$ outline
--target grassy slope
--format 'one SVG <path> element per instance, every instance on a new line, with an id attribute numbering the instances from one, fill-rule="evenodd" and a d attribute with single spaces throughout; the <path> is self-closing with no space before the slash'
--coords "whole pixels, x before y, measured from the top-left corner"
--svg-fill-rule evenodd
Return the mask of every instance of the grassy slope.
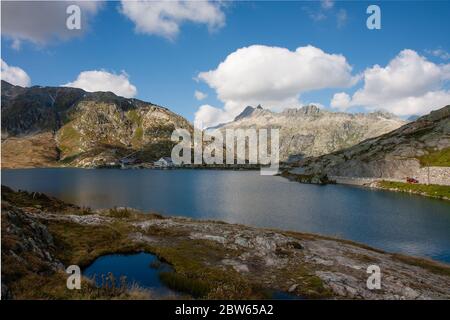
<path id="1" fill-rule="evenodd" d="M 446 148 L 438 151 L 433 151 L 419 158 L 420 164 L 423 166 L 435 166 L 446 167 L 450 167 L 450 148 Z"/>
<path id="2" fill-rule="evenodd" d="M 426 196 L 443 199 L 450 199 L 450 186 L 436 185 L 415 184 L 398 182 L 386 181 L 382 181 L 378 183 L 378 187 L 385 189 L 396 191 L 413 193 L 420 194 Z"/>
<path id="3" fill-rule="evenodd" d="M 12 137 L 2 141 L 1 149 L 1 164 L 2 168 L 21 168 L 42 167 L 57 166 L 58 154 L 58 149 L 51 132 L 44 132 L 32 136 L 22 137 Z"/>

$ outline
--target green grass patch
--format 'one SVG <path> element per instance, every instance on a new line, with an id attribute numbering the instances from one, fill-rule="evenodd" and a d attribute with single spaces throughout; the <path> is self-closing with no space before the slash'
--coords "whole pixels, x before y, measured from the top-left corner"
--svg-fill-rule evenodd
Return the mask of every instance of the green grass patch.
<path id="1" fill-rule="evenodd" d="M 418 158 L 422 166 L 431 166 L 446 167 L 450 167 L 450 148 L 444 148 L 444 149 L 436 151 L 432 151 L 425 155 Z"/>
<path id="2" fill-rule="evenodd" d="M 58 139 L 59 143 L 58 146 L 61 151 L 62 155 L 61 155 L 63 159 L 69 157 L 75 156 L 75 155 L 79 154 L 80 150 L 81 140 L 81 134 L 75 129 L 71 123 L 68 123 L 61 128 L 58 133 Z"/>
<path id="3" fill-rule="evenodd" d="M 126 115 L 126 116 L 132 123 L 140 125 L 142 121 L 142 119 L 139 113 L 135 110 L 129 110 Z"/>
<path id="4" fill-rule="evenodd" d="M 119 208 L 113 207 L 115 208 L 110 209 L 108 215 L 108 216 L 116 218 L 124 219 L 129 218 L 131 217 L 132 213 L 128 208 Z"/>
<path id="5" fill-rule="evenodd" d="M 125 223 L 115 223 L 106 225 L 98 226 L 81 225 L 76 223 L 58 220 L 59 221 L 49 221 L 47 224 L 49 230 L 53 236 L 57 247 L 56 254 L 57 258 L 67 265 L 75 264 L 84 267 L 88 265 L 98 257 L 106 254 L 138 252 L 144 249 L 136 244 L 129 240 L 127 236 L 130 231 L 130 227 Z"/>
<path id="6" fill-rule="evenodd" d="M 151 251 L 157 254 L 160 259 L 169 263 L 174 267 L 175 273 L 166 274 L 162 272 L 161 280 L 168 286 L 174 289 L 191 294 L 195 297 L 210 299 L 260 299 L 266 297 L 266 293 L 246 279 L 231 267 L 225 268 L 215 266 L 220 263 L 224 256 L 231 256 L 239 253 L 226 249 L 221 245 L 210 241 L 190 240 L 184 240 L 167 247 L 154 247 Z"/>
<path id="7" fill-rule="evenodd" d="M 323 281 L 317 276 L 311 270 L 306 264 L 302 265 L 292 265 L 288 267 L 283 268 L 278 270 L 277 278 L 286 279 L 294 279 L 298 286 L 293 293 L 294 294 L 306 298 L 315 299 L 319 299 L 328 298 L 333 296 L 333 292 L 325 286 Z"/>
<path id="8" fill-rule="evenodd" d="M 414 193 L 432 197 L 444 199 L 445 198 L 450 199 L 450 186 L 437 185 L 429 184 L 431 185 L 420 184 L 416 184 L 399 182 L 385 181 L 378 182 L 378 186 L 384 189 L 388 189 L 396 191 Z"/>
<path id="9" fill-rule="evenodd" d="M 392 254 L 393 258 L 407 264 L 414 265 L 425 269 L 433 273 L 442 275 L 446 276 L 450 276 L 450 267 L 446 266 L 434 261 L 429 260 L 422 258 L 408 256 L 400 254 Z"/>
<path id="10" fill-rule="evenodd" d="M 135 131 L 132 140 L 132 144 L 136 146 L 142 143 L 143 138 L 143 134 L 144 132 L 142 127 L 137 127 Z"/>
<path id="11" fill-rule="evenodd" d="M 174 290 L 181 292 L 187 293 L 191 295 L 196 298 L 205 297 L 209 293 L 210 289 L 208 283 L 202 280 L 189 278 L 185 275 L 172 272 L 160 272 L 159 276 L 162 282 L 168 287 Z"/>

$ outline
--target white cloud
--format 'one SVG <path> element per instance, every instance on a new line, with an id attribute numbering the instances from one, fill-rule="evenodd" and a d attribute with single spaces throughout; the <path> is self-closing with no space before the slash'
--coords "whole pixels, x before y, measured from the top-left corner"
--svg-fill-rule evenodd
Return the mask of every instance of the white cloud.
<path id="1" fill-rule="evenodd" d="M 23 41 L 28 41 L 40 46 L 45 45 L 52 41 L 59 40 L 66 40 L 70 38 L 79 36 L 89 29 L 90 20 L 95 16 L 102 4 L 98 1 L 2 1 L 1 6 L 2 35 L 12 40 L 11 46 L 18 51 Z M 68 16 L 66 9 L 70 4 L 75 4 L 79 6 L 81 10 L 81 30 L 69 30 L 66 26 L 66 20 Z"/>
<path id="2" fill-rule="evenodd" d="M 433 56 L 440 58 L 444 60 L 449 60 L 450 58 L 450 53 L 440 48 L 439 49 L 431 50 L 425 50 L 426 52 L 427 53 Z"/>
<path id="3" fill-rule="evenodd" d="M 14 66 L 9 66 L 2 58 L 1 61 L 1 79 L 15 85 L 26 87 L 30 86 L 31 82 L 31 80 L 27 73 L 22 69 L 18 67 Z"/>
<path id="4" fill-rule="evenodd" d="M 345 111 L 348 107 L 349 109 L 351 97 L 346 93 L 345 92 L 335 93 L 334 95 L 331 102 L 331 106 L 342 111 Z"/>
<path id="5" fill-rule="evenodd" d="M 421 96 L 412 96 L 406 97 L 402 99 L 395 100 L 387 104 L 387 110 L 395 114 L 400 115 L 420 115 L 427 114 L 433 110 L 435 110 L 450 104 L 450 91 L 441 90 L 437 91 L 432 91 L 428 92 Z"/>
<path id="6" fill-rule="evenodd" d="M 321 11 L 317 12 L 309 11 L 308 14 L 311 19 L 316 22 L 324 20 L 328 17 L 323 13 Z"/>
<path id="7" fill-rule="evenodd" d="M 225 25 L 225 15 L 222 11 L 220 2 L 198 1 L 172 1 L 168 0 L 162 1 L 151 1 L 139 0 L 137 1 L 121 1 L 121 12 L 131 20 L 135 25 L 136 32 L 157 35 L 170 39 L 174 39 L 179 32 L 180 25 L 185 22 L 189 22 L 207 25 L 210 30 L 214 30 Z"/>
<path id="8" fill-rule="evenodd" d="M 337 23 L 337 27 L 340 28 L 344 26 L 347 20 L 348 16 L 346 9 L 339 9 L 335 8 L 335 1 L 329 0 L 320 0 L 320 6 L 317 5 L 317 2 L 309 5 L 302 8 L 306 13 L 314 22 L 318 22 L 323 21 L 330 17 L 334 17 Z"/>
<path id="9" fill-rule="evenodd" d="M 22 40 L 17 39 L 13 39 L 11 45 L 12 48 L 18 51 L 21 49 L 22 42 L 20 41 Z"/>
<path id="10" fill-rule="evenodd" d="M 194 125 L 196 128 L 203 129 L 223 123 L 231 121 L 234 118 L 230 114 L 226 112 L 222 109 L 218 108 L 208 105 L 203 105 L 196 111 L 195 116 Z"/>
<path id="11" fill-rule="evenodd" d="M 196 90 L 194 93 L 195 98 L 200 101 L 201 100 L 205 99 L 207 96 L 207 94 L 200 91 Z"/>
<path id="12" fill-rule="evenodd" d="M 111 91 L 117 95 L 122 96 L 128 98 L 134 97 L 137 93 L 136 87 L 129 82 L 128 76 L 124 71 L 120 74 L 115 74 L 107 72 L 103 70 L 93 70 L 89 71 L 85 71 L 80 73 L 75 81 L 68 83 L 62 86 L 81 88 L 88 92 L 103 91 Z"/>
<path id="13" fill-rule="evenodd" d="M 324 9 L 331 9 L 334 5 L 334 1 L 330 0 L 321 0 L 321 7 Z"/>
<path id="14" fill-rule="evenodd" d="M 450 80 L 450 64 L 435 64 L 429 61 L 412 50 L 406 49 L 402 51 L 384 67 L 376 65 L 365 70 L 363 76 L 364 82 L 364 86 L 355 92 L 352 97 L 345 93 L 339 93 L 335 94 L 331 102 L 331 106 L 343 110 L 355 106 L 361 106 L 368 110 L 379 109 L 384 109 L 399 115 L 422 114 L 427 113 L 434 108 L 438 108 L 450 102 L 450 91 L 444 89 L 444 85 L 446 81 Z"/>
<path id="15" fill-rule="evenodd" d="M 339 28 L 345 25 L 346 22 L 348 17 L 347 15 L 347 11 L 345 9 L 341 9 L 337 12 L 336 17 L 337 21 L 337 25 Z"/>
<path id="16" fill-rule="evenodd" d="M 220 63 L 216 69 L 199 73 L 198 78 L 206 83 L 216 91 L 218 97 L 224 104 L 224 109 L 218 109 L 227 114 L 226 118 L 233 118 L 247 105 L 256 105 L 261 104 L 265 107 L 274 110 L 281 110 L 288 107 L 296 107 L 300 106 L 299 98 L 302 93 L 325 88 L 349 87 L 356 81 L 351 73 L 352 69 L 343 55 L 329 54 L 313 46 L 300 47 L 293 51 L 285 48 L 255 45 L 239 49 L 228 55 L 224 61 Z M 215 112 L 216 118 L 210 116 L 212 110 L 208 108 L 208 119 L 201 120 L 208 125 L 215 125 L 207 122 L 212 119 L 226 117 L 220 112 Z M 205 113 L 198 113 L 199 118 Z"/>

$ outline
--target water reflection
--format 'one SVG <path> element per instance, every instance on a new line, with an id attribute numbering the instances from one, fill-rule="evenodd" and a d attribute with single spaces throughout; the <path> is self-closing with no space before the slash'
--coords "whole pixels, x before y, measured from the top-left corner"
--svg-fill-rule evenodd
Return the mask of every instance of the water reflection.
<path id="1" fill-rule="evenodd" d="M 176 170 L 166 171 L 144 170 L 94 170 L 72 169 L 26 169 L 22 170 L 2 170 L 2 183 L 14 188 L 48 193 L 67 201 L 95 208 L 118 206 L 131 206 L 142 210 L 207 219 L 215 219 L 251 225 L 325 234 L 361 242 L 390 251 L 430 257 L 439 260 L 450 262 L 450 206 L 448 202 L 411 195 L 337 185 L 319 186 L 294 183 L 280 177 L 260 176 L 258 172 L 195 170 Z"/>

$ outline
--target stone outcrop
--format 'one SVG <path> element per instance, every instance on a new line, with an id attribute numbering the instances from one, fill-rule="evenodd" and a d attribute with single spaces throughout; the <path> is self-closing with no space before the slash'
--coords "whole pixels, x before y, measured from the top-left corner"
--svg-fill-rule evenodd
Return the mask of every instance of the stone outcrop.
<path id="1" fill-rule="evenodd" d="M 1 217 L 2 230 L 2 298 L 9 299 L 14 299 L 14 293 L 10 289 L 11 282 L 17 277 L 28 273 L 41 274 L 50 274 L 63 269 L 63 264 L 54 256 L 55 244 L 52 236 L 45 225 L 40 222 L 34 215 L 27 211 L 2 201 L 2 219 Z M 12 268 L 8 266 L 21 266 Z"/>

